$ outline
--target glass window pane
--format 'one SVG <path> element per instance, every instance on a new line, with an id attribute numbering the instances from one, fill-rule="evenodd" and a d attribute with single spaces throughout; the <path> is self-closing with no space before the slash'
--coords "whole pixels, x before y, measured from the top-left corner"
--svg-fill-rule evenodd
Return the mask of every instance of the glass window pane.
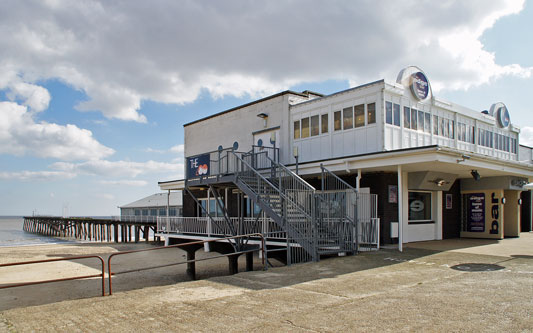
<path id="1" fill-rule="evenodd" d="M 419 110 L 418 113 L 418 130 L 420 131 L 424 131 L 424 112 Z"/>
<path id="2" fill-rule="evenodd" d="M 425 119 L 424 124 L 424 131 L 427 133 L 431 133 L 431 117 L 430 113 L 425 113 L 424 116 Z"/>
<path id="3" fill-rule="evenodd" d="M 166 209 L 164 208 L 160 208 L 159 211 L 159 216 L 166 216 Z"/>
<path id="4" fill-rule="evenodd" d="M 392 103 L 390 102 L 386 102 L 386 123 L 388 124 L 392 124 Z"/>
<path id="5" fill-rule="evenodd" d="M 410 127 L 410 108 L 408 107 L 404 107 L 404 128 L 409 129 Z"/>
<path id="6" fill-rule="evenodd" d="M 314 136 L 319 135 L 319 116 L 317 115 L 311 117 L 311 136 Z"/>
<path id="7" fill-rule="evenodd" d="M 456 138 L 455 137 L 455 122 L 454 120 L 450 120 L 449 123 L 449 137 L 452 139 Z"/>
<path id="8" fill-rule="evenodd" d="M 343 129 L 349 129 L 353 128 L 353 107 L 343 108 Z"/>
<path id="9" fill-rule="evenodd" d="M 357 105 L 354 107 L 355 119 L 355 127 L 361 127 L 365 125 L 365 119 L 364 108 L 364 104 L 360 104 L 362 105 Z"/>
<path id="10" fill-rule="evenodd" d="M 415 109 L 411 109 L 411 129 L 417 130 L 417 110 Z"/>
<path id="11" fill-rule="evenodd" d="M 294 139 L 299 139 L 300 137 L 300 120 L 296 120 L 298 121 L 294 121 Z"/>
<path id="12" fill-rule="evenodd" d="M 375 103 L 369 103 L 371 104 L 367 104 L 367 120 L 368 124 L 372 124 L 376 122 Z"/>
<path id="13" fill-rule="evenodd" d="M 341 111 L 335 111 L 334 114 L 334 129 L 335 131 L 340 130 L 342 129 L 341 124 Z"/>
<path id="14" fill-rule="evenodd" d="M 306 138 L 309 137 L 310 133 L 309 118 L 305 118 L 301 119 L 301 136 L 302 138 Z"/>
<path id="15" fill-rule="evenodd" d="M 400 126 L 400 105 L 398 104 L 394 104 L 394 125 L 399 126 Z"/>
<path id="16" fill-rule="evenodd" d="M 434 115 L 433 118 L 433 134 L 435 135 L 439 135 L 439 119 L 437 115 Z"/>
<path id="17" fill-rule="evenodd" d="M 409 204 L 408 221 L 424 221 L 431 220 L 431 193 L 425 192 L 409 192 Z"/>
<path id="18" fill-rule="evenodd" d="M 328 123 L 328 114 L 322 114 L 321 117 L 321 129 L 322 133 L 328 133 L 328 128 L 329 130 Z"/>

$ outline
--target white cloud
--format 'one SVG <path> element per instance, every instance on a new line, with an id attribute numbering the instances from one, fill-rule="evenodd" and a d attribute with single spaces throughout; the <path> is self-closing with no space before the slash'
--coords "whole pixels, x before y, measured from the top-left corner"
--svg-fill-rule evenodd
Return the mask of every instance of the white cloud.
<path id="1" fill-rule="evenodd" d="M 519 143 L 526 146 L 533 147 L 533 127 L 522 127 L 521 130 L 519 139 L 520 141 Z"/>
<path id="2" fill-rule="evenodd" d="M 103 180 L 99 183 L 106 185 L 128 186 L 135 186 L 140 187 L 148 185 L 148 182 L 143 180 Z"/>
<path id="3" fill-rule="evenodd" d="M 33 118 L 33 114 L 29 112 L 27 107 L 11 102 L 0 102 L 0 153 L 12 154 L 18 156 L 29 154 L 45 158 L 55 158 L 63 160 L 85 160 L 101 158 L 109 156 L 113 154 L 114 150 L 103 145 L 93 138 L 91 131 L 69 124 L 65 126 L 46 122 L 36 122 Z"/>
<path id="4" fill-rule="evenodd" d="M 35 181 L 52 181 L 70 179 L 76 176 L 74 173 L 59 171 L 21 171 L 17 172 L 0 172 L 0 179 L 7 180 Z"/>
<path id="5" fill-rule="evenodd" d="M 146 123 L 146 116 L 138 112 L 143 99 L 167 103 L 185 103 L 194 101 L 203 90 L 215 97 L 248 95 L 255 97 L 278 91 L 296 83 L 330 79 L 347 80 L 356 84 L 382 78 L 394 79 L 400 69 L 411 64 L 418 65 L 430 75 L 434 89 L 464 89 L 489 82 L 504 75 L 531 77 L 531 69 L 515 64 L 496 64 L 494 55 L 484 50 L 479 37 L 500 18 L 519 12 L 524 6 L 524 0 L 418 1 L 414 0 L 369 2 L 340 1 L 333 3 L 316 0 L 282 2 L 229 0 L 221 2 L 129 1 L 125 2 L 56 0 L 44 2 L 5 2 L 0 5 L 0 73 L 18 76 L 27 84 L 50 78 L 56 78 L 86 93 L 90 99 L 79 104 L 77 108 L 82 111 L 99 110 L 107 117 Z M 27 104 L 41 110 L 45 96 L 37 97 Z M 22 87 L 13 94 L 28 94 Z M 0 88 L 5 80 L 0 76 Z"/>
<path id="6" fill-rule="evenodd" d="M 120 161 L 94 160 L 78 163 L 58 162 L 54 163 L 51 167 L 56 170 L 78 174 L 83 174 L 110 177 L 135 177 L 142 174 L 153 173 L 177 173 L 183 175 L 184 166 L 181 164 L 168 163 L 152 161 L 142 162 Z"/>
<path id="7" fill-rule="evenodd" d="M 169 151 L 175 153 L 183 153 L 184 151 L 184 145 L 182 144 L 178 144 L 180 145 L 176 145 L 170 148 Z"/>

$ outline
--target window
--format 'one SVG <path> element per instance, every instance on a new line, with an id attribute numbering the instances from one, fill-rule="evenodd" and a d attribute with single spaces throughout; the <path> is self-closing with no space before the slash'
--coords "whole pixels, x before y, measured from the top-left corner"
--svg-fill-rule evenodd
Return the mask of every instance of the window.
<path id="1" fill-rule="evenodd" d="M 321 117 L 321 132 L 324 133 L 328 133 L 328 114 L 322 114 Z"/>
<path id="2" fill-rule="evenodd" d="M 449 138 L 454 139 L 455 137 L 455 122 L 454 120 L 450 120 L 449 123 Z"/>
<path id="3" fill-rule="evenodd" d="M 369 103 L 371 104 L 367 104 L 367 122 L 368 124 L 372 124 L 376 122 L 376 114 L 375 110 L 376 106 L 375 103 Z"/>
<path id="4" fill-rule="evenodd" d="M 365 125 L 365 119 L 364 108 L 364 104 L 360 104 L 362 105 L 357 105 L 354 107 L 355 119 L 355 127 L 361 127 Z"/>
<path id="5" fill-rule="evenodd" d="M 424 112 L 419 110 L 418 113 L 418 130 L 420 131 L 424 131 L 424 118 Z"/>
<path id="6" fill-rule="evenodd" d="M 424 132 L 429 133 L 431 133 L 431 117 L 430 113 L 425 113 L 424 116 L 425 119 L 424 124 Z"/>
<path id="7" fill-rule="evenodd" d="M 394 104 L 394 125 L 399 126 L 400 126 L 400 105 L 398 104 Z"/>
<path id="8" fill-rule="evenodd" d="M 353 128 L 353 107 L 343 108 L 343 129 L 349 129 Z"/>
<path id="9" fill-rule="evenodd" d="M 411 115 L 410 108 L 408 107 L 404 107 L 404 128 L 409 129 L 410 127 L 410 113 Z"/>
<path id="10" fill-rule="evenodd" d="M 341 111 L 335 111 L 334 114 L 334 130 L 337 131 L 342 129 L 341 124 Z"/>
<path id="11" fill-rule="evenodd" d="M 150 212 L 150 216 L 157 216 L 157 209 L 151 209 Z"/>
<path id="12" fill-rule="evenodd" d="M 305 118 L 301 119 L 301 136 L 302 138 L 306 138 L 310 136 L 309 119 L 310 118 Z"/>
<path id="13" fill-rule="evenodd" d="M 317 115 L 311 117 L 311 136 L 316 136 L 320 134 L 319 121 L 319 116 Z"/>
<path id="14" fill-rule="evenodd" d="M 386 122 L 387 124 L 391 124 L 393 123 L 392 114 L 392 103 L 390 102 L 386 102 Z"/>
<path id="15" fill-rule="evenodd" d="M 449 124 L 449 120 L 444 118 L 442 118 L 441 121 L 441 127 L 442 131 L 441 135 L 445 137 L 448 137 Z"/>
<path id="16" fill-rule="evenodd" d="M 417 110 L 415 109 L 411 109 L 411 129 L 417 130 Z"/>
<path id="17" fill-rule="evenodd" d="M 175 208 L 170 208 L 169 211 L 169 216 L 177 216 L 177 209 Z"/>
<path id="18" fill-rule="evenodd" d="M 134 212 L 135 216 L 141 216 L 141 210 L 139 209 L 135 209 L 135 214 Z"/>
<path id="19" fill-rule="evenodd" d="M 142 216 L 149 216 L 149 210 L 147 209 L 142 209 Z"/>
<path id="20" fill-rule="evenodd" d="M 432 218 L 431 213 L 432 209 L 431 200 L 431 192 L 416 192 L 412 191 L 414 192 L 409 192 L 408 200 L 409 204 L 408 221 L 430 221 Z"/>
<path id="21" fill-rule="evenodd" d="M 298 121 L 294 121 L 294 139 L 299 139 L 300 137 L 300 120 L 296 120 Z"/>
<path id="22" fill-rule="evenodd" d="M 166 208 L 159 208 L 159 216 L 166 216 Z"/>
<path id="23" fill-rule="evenodd" d="M 433 118 L 433 134 L 435 135 L 439 135 L 439 120 L 437 115 L 434 115 Z"/>

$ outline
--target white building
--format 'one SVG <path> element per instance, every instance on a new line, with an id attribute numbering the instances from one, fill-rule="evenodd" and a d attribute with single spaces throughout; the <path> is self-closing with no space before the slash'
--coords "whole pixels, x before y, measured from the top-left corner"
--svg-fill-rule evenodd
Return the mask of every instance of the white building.
<path id="1" fill-rule="evenodd" d="M 533 180 L 533 149 L 518 144 L 520 129 L 511 122 L 510 113 L 504 104 L 487 101 L 487 111 L 477 111 L 440 99 L 432 93 L 430 82 L 423 71 L 413 66 L 400 71 L 396 82 L 377 81 L 326 96 L 307 91 L 300 93 L 285 91 L 184 125 L 185 133 L 186 179 L 159 183 L 162 190 L 184 189 L 184 216 L 202 218 L 205 214 L 214 217 L 254 217 L 254 211 L 265 218 L 283 214 L 279 221 L 294 219 L 315 223 L 316 213 L 323 214 L 324 200 L 303 208 L 303 192 L 291 198 L 296 188 L 284 187 L 280 171 L 284 165 L 303 178 L 299 191 L 308 185 L 318 193 L 346 192 L 352 190 L 337 179 L 335 190 L 324 186 L 330 171 L 360 193 L 377 194 L 377 208 L 371 199 L 345 197 L 326 199 L 329 208 L 337 200 L 341 200 L 348 220 L 364 220 L 362 214 L 379 219 L 380 243 L 402 243 L 457 237 L 501 238 L 519 236 L 520 231 L 531 231 L 531 194 L 524 186 Z M 292 211 L 309 208 L 309 215 L 302 211 L 296 218 L 276 207 L 271 193 L 264 192 L 265 184 L 285 191 L 282 196 L 295 205 Z M 264 180 L 262 187 L 251 188 L 251 174 Z M 187 234 L 195 236 L 183 229 L 175 229 L 176 237 Z M 313 233 L 313 237 L 320 233 L 320 225 Z M 282 165 L 273 169 L 275 161 Z M 326 218 L 316 218 L 326 224 Z M 359 230 L 359 238 L 365 232 Z"/>
<path id="2" fill-rule="evenodd" d="M 121 217 L 151 217 L 155 219 L 158 216 L 182 216 L 182 195 L 181 191 L 172 192 L 168 191 L 167 193 L 157 193 L 125 205 L 119 207 L 121 212 Z"/>

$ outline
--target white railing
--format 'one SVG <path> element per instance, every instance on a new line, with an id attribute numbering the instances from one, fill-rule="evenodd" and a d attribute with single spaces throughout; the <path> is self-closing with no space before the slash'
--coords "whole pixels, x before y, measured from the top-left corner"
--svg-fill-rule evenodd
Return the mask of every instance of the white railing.
<path id="1" fill-rule="evenodd" d="M 218 236 L 231 235 L 233 227 L 237 230 L 239 234 L 245 234 L 260 233 L 270 238 L 286 238 L 286 233 L 271 219 L 267 217 L 263 217 L 258 219 L 251 217 L 247 217 L 242 220 L 237 217 L 230 217 L 231 229 L 224 217 L 213 217 L 212 219 L 208 217 L 157 217 L 157 232 L 169 234 L 190 234 L 210 236 Z"/>
<path id="2" fill-rule="evenodd" d="M 371 219 L 360 220 L 358 234 L 359 238 L 360 250 L 379 250 L 380 244 L 380 218 L 369 218 Z"/>
<path id="3" fill-rule="evenodd" d="M 141 216 L 129 215 L 126 215 L 122 216 L 114 216 L 112 217 L 114 221 L 131 222 L 139 222 L 152 223 L 156 223 L 158 217 L 156 216 Z"/>

